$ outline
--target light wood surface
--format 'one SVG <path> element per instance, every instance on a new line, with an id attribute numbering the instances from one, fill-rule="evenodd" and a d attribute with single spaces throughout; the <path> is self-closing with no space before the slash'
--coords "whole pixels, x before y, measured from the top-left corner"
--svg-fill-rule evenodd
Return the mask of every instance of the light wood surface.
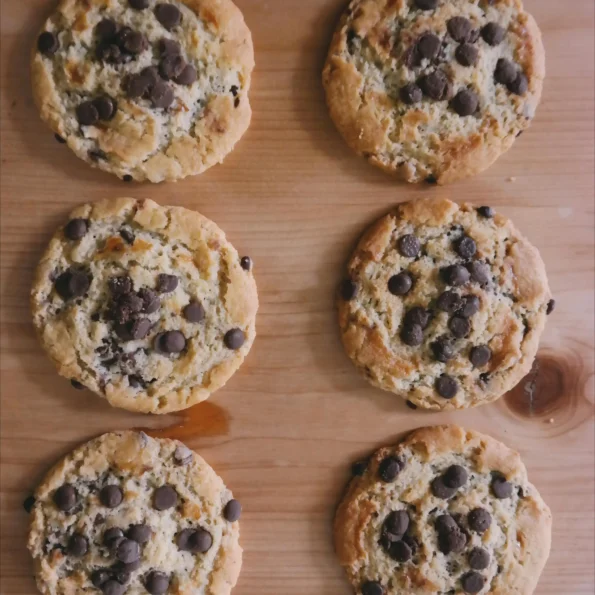
<path id="1" fill-rule="evenodd" d="M 41 0 L 2 0 L 1 124 L 2 144 L 2 379 L 1 594 L 8 595 L 35 593 L 25 541 L 28 520 L 21 503 L 51 464 L 77 444 L 105 431 L 141 426 L 160 427 L 180 422 L 180 417 L 154 418 L 117 411 L 87 392 L 78 392 L 57 375 L 38 345 L 29 319 L 28 296 L 34 266 L 54 229 L 77 203 L 122 195 L 152 198 L 160 202 L 195 208 L 218 223 L 242 253 L 252 256 L 261 299 L 256 345 L 243 368 L 212 400 L 206 419 L 182 428 L 183 438 L 215 467 L 245 506 L 241 528 L 246 557 L 236 595 L 347 595 L 350 591 L 332 551 L 331 520 L 353 460 L 421 425 L 453 422 L 494 435 L 521 452 L 532 479 L 554 511 L 553 550 L 537 595 L 592 595 L 594 590 L 594 311 L 593 0 L 525 0 L 544 32 L 548 71 L 543 102 L 533 126 L 495 166 L 477 178 L 445 188 L 403 186 L 349 153 L 328 119 L 320 83 L 320 72 L 330 35 L 346 0 L 237 0 L 254 35 L 257 67 L 251 96 L 255 113 L 249 132 L 226 162 L 200 177 L 160 186 L 125 184 L 87 167 L 54 140 L 39 120 L 31 100 L 27 62 L 36 31 L 55 3 Z M 540 351 L 541 366 L 530 386 L 495 404 L 467 412 L 437 415 L 408 410 L 402 400 L 369 387 L 358 377 L 340 347 L 332 294 L 354 242 L 365 226 L 397 202 L 430 194 L 491 205 L 515 220 L 542 252 L 559 306 L 548 325 Z"/>

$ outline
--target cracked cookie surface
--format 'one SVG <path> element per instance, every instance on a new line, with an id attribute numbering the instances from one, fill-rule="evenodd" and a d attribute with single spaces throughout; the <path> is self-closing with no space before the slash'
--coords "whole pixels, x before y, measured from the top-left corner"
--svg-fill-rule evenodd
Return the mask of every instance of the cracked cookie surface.
<path id="1" fill-rule="evenodd" d="M 106 595 L 128 595 L 176 593 L 211 595 L 229 595 L 237 580 L 242 562 L 242 550 L 239 544 L 239 519 L 241 507 L 213 470 L 202 458 L 178 441 L 152 438 L 141 432 L 122 432 L 103 435 L 74 450 L 51 470 L 37 489 L 32 510 L 28 546 L 35 563 L 38 588 L 43 594 L 102 593 Z"/>
<path id="2" fill-rule="evenodd" d="M 396 394 L 418 406 L 430 409 L 462 409 L 494 401 L 516 385 L 531 369 L 546 319 L 553 307 L 544 264 L 537 250 L 518 231 L 510 221 L 489 207 L 477 207 L 467 204 L 460 205 L 445 199 L 424 199 L 398 205 L 393 212 L 379 220 L 364 234 L 348 264 L 347 276 L 340 288 L 338 302 L 340 328 L 346 352 L 366 379 L 373 385 Z"/>
<path id="3" fill-rule="evenodd" d="M 328 105 L 332 119 L 349 146 L 372 163 L 410 182 L 446 183 L 476 174 L 490 166 L 499 156 L 510 148 L 518 135 L 530 125 L 540 100 L 545 72 L 545 55 L 540 32 L 532 16 L 525 12 L 520 0 L 353 0 L 342 17 L 332 41 L 323 75 Z"/>
<path id="4" fill-rule="evenodd" d="M 383 448 L 376 452 L 366 464 L 360 465 L 336 514 L 334 531 L 336 550 L 357 595 L 462 595 L 467 593 L 485 595 L 532 595 L 550 552 L 552 519 L 550 511 L 535 488 L 528 480 L 526 470 L 518 454 L 491 437 L 454 426 L 439 426 L 416 430 L 397 446 Z"/>
<path id="5" fill-rule="evenodd" d="M 62 0 L 56 11 L 47 20 L 33 50 L 31 67 L 34 97 L 42 118 L 58 136 L 77 156 L 93 166 L 114 174 L 126 180 L 161 182 L 198 174 L 223 160 L 248 128 L 251 116 L 248 94 L 254 61 L 251 35 L 238 8 L 229 0 L 89 0 Z"/>
<path id="6" fill-rule="evenodd" d="M 140 412 L 165 413 L 184 409 L 206 399 L 232 376 L 249 352 L 255 337 L 255 319 L 258 301 L 251 260 L 240 256 L 215 224 L 196 212 L 177 207 L 163 207 L 151 201 L 123 198 L 84 205 L 74 210 L 65 226 L 57 231 L 39 265 L 32 291 L 33 320 L 42 344 L 62 375 L 104 397 L 114 406 Z"/>

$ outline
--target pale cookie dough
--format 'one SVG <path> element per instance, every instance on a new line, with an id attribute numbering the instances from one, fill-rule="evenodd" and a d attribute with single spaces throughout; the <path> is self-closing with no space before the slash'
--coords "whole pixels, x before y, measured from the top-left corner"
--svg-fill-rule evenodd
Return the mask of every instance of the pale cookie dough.
<path id="1" fill-rule="evenodd" d="M 393 212 L 376 222 L 363 236 L 348 265 L 347 277 L 341 285 L 338 302 L 340 328 L 346 352 L 369 382 L 382 389 L 393 392 L 419 406 L 430 409 L 462 409 L 494 401 L 511 389 L 530 371 L 546 321 L 554 306 L 550 293 L 544 264 L 538 252 L 510 221 L 490 208 L 457 204 L 445 199 L 429 199 L 400 204 Z"/>
<path id="2" fill-rule="evenodd" d="M 56 232 L 38 268 L 32 291 L 33 320 L 42 344 L 61 375 L 107 399 L 112 405 L 133 411 L 163 413 L 181 410 L 206 399 L 226 382 L 240 366 L 253 344 L 258 300 L 251 259 L 240 256 L 215 224 L 198 213 L 179 207 L 163 207 L 151 201 L 124 198 L 84 205 L 73 211 L 67 224 Z"/>
<path id="3" fill-rule="evenodd" d="M 252 38 L 239 9 L 229 0 L 63 0 L 45 23 L 32 54 L 32 81 L 34 98 L 43 120 L 76 155 L 91 165 L 114 174 L 127 181 L 170 181 L 201 173 L 224 159 L 248 128 L 251 116 L 248 94 L 254 63 Z"/>
<path id="4" fill-rule="evenodd" d="M 187 595 L 229 595 L 238 578 L 242 562 L 242 549 L 239 544 L 239 520 L 241 507 L 210 466 L 200 457 L 181 443 L 173 440 L 153 439 L 140 431 L 106 434 L 83 445 L 67 456 L 50 471 L 36 491 L 32 508 L 28 547 L 34 560 L 38 589 L 45 595 L 72 595 L 82 593 L 112 595 L 172 594 Z"/>
<path id="5" fill-rule="evenodd" d="M 439 426 L 417 430 L 397 446 L 382 448 L 372 456 L 366 466 L 360 465 L 336 514 L 334 534 L 337 554 L 357 595 L 532 595 L 549 555 L 551 540 L 552 515 L 537 490 L 528 480 L 526 470 L 518 454 L 491 437 L 455 426 Z"/>
<path id="6" fill-rule="evenodd" d="M 540 32 L 532 16 L 526 13 L 520 0 L 353 0 L 342 17 L 332 42 L 323 75 L 330 115 L 348 145 L 375 165 L 410 182 L 446 183 L 482 172 L 512 146 L 516 137 L 531 124 L 540 100 L 545 72 L 545 54 Z"/>

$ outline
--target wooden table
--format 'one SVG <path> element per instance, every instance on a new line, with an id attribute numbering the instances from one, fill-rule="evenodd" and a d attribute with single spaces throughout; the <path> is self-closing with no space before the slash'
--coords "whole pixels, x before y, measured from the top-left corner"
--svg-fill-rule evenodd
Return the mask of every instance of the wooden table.
<path id="1" fill-rule="evenodd" d="M 105 431 L 140 426 L 160 427 L 180 423 L 180 417 L 152 418 L 115 410 L 88 392 L 78 392 L 58 376 L 38 345 L 30 321 L 28 295 L 35 264 L 54 229 L 77 203 L 122 195 L 152 198 L 160 202 L 195 208 L 219 223 L 241 252 L 253 257 L 261 301 L 256 345 L 243 368 L 200 414 L 200 420 L 177 431 L 216 468 L 243 503 L 242 541 L 246 554 L 236 595 L 346 595 L 351 592 L 333 555 L 331 520 L 353 460 L 421 425 L 453 422 L 490 433 L 521 452 L 532 479 L 554 511 L 553 551 L 537 592 L 541 595 L 592 595 L 594 587 L 594 311 L 593 0 L 525 0 L 544 32 L 548 71 L 543 102 L 533 126 L 495 166 L 479 177 L 445 188 L 403 186 L 350 153 L 333 128 L 324 105 L 319 75 L 330 36 L 346 0 L 237 0 L 255 37 L 257 67 L 251 96 L 255 113 L 250 131 L 222 166 L 174 185 L 127 185 L 82 164 L 49 133 L 38 119 L 29 90 L 28 55 L 38 27 L 55 4 L 37 0 L 2 0 L 2 222 L 2 505 L 1 594 L 10 595 L 36 592 L 25 543 L 28 518 L 21 504 L 51 464 L 77 444 Z M 332 296 L 353 243 L 365 227 L 397 202 L 431 194 L 488 204 L 511 217 L 541 250 L 558 303 L 542 342 L 533 392 L 519 389 L 511 396 L 477 410 L 448 414 L 413 412 L 398 398 L 367 386 L 341 351 Z"/>

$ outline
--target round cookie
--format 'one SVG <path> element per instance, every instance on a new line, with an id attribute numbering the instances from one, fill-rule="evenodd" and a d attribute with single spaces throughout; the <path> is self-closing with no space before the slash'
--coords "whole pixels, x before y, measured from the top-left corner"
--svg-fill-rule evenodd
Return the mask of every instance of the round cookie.
<path id="1" fill-rule="evenodd" d="M 333 39 L 323 74 L 323 82 L 332 119 L 349 146 L 372 163 L 410 182 L 446 183 L 482 172 L 512 146 L 516 137 L 529 126 L 540 100 L 545 72 L 545 54 L 540 32 L 532 16 L 526 13 L 520 0 L 352 0 L 341 20 Z"/>
<path id="2" fill-rule="evenodd" d="M 56 134 L 59 141 L 67 143 L 76 155 L 91 165 L 130 181 L 170 181 L 201 173 L 224 159 L 248 128 L 251 116 L 248 94 L 254 62 L 252 38 L 239 9 L 229 0 L 112 0 L 108 2 L 77 0 L 63 0 L 39 33 L 32 55 L 32 81 L 34 98 L 43 119 Z"/>
<path id="3" fill-rule="evenodd" d="M 349 263 L 347 277 L 341 286 L 338 299 L 339 321 L 346 352 L 370 383 L 385 390 L 393 392 L 421 407 L 431 409 L 461 409 L 494 401 L 516 385 L 531 369 L 547 316 L 553 308 L 544 265 L 537 250 L 516 229 L 511 222 L 488 207 L 476 208 L 470 204 L 458 205 L 446 199 L 429 199 L 400 204 L 393 212 L 379 220 L 364 234 Z"/>
<path id="4" fill-rule="evenodd" d="M 74 210 L 65 226 L 56 232 L 38 267 L 32 293 L 33 320 L 42 344 L 62 375 L 72 380 L 76 387 L 84 386 L 105 398 L 114 406 L 139 412 L 166 413 L 183 409 L 206 399 L 229 379 L 242 363 L 254 341 L 258 299 L 250 258 L 240 258 L 219 227 L 198 213 L 177 207 L 162 207 L 152 201 L 123 198 L 84 205 Z"/>
<path id="5" fill-rule="evenodd" d="M 493 438 L 455 426 L 442 426 L 417 430 L 399 445 L 381 449 L 372 456 L 365 470 L 359 469 L 360 476 L 354 477 L 336 514 L 334 535 L 337 553 L 358 595 L 424 595 L 467 594 L 530 595 L 534 591 L 550 551 L 552 519 L 550 511 L 535 488 L 528 480 L 526 470 L 518 454 Z"/>
<path id="6" fill-rule="evenodd" d="M 214 595 L 229 595 L 237 580 L 242 562 L 242 549 L 239 544 L 239 515 L 241 507 L 210 466 L 200 457 L 181 443 L 173 440 L 153 439 L 140 431 L 106 434 L 83 445 L 67 456 L 50 471 L 36 491 L 32 510 L 28 546 L 35 563 L 37 585 L 42 594 L 101 593 L 105 595 L 184 593 L 208 593 Z"/>

